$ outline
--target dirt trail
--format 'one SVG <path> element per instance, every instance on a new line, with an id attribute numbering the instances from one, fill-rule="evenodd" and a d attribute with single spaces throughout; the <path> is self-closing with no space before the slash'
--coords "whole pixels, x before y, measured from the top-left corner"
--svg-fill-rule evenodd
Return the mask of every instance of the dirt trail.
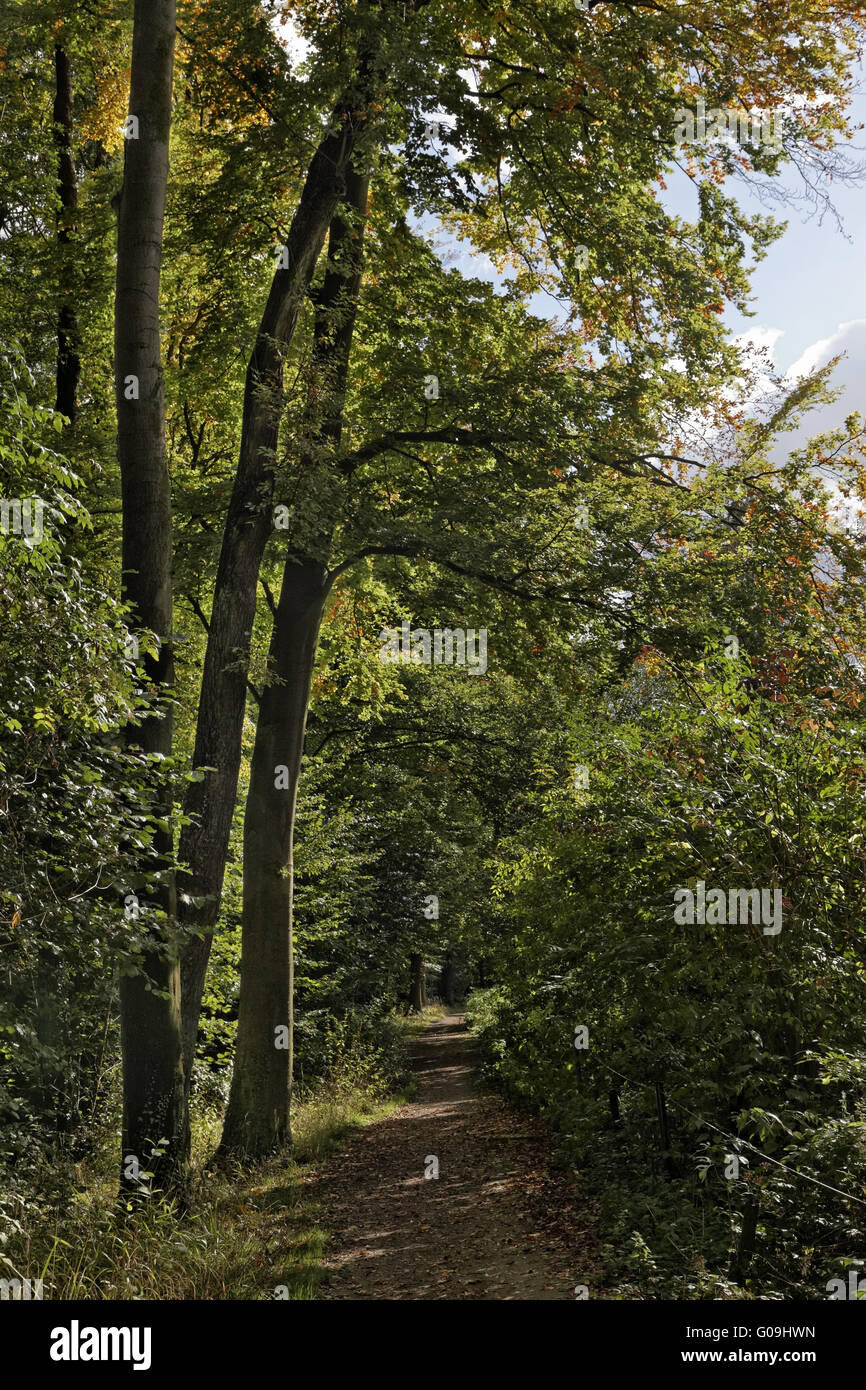
<path id="1" fill-rule="evenodd" d="M 491 1300 L 572 1300 L 591 1246 L 598 1247 L 594 1231 L 576 1229 L 576 1221 L 591 1228 L 586 1212 L 575 1209 L 576 1184 L 571 1174 L 550 1175 L 547 1170 L 549 1141 L 541 1124 L 475 1088 L 473 1076 L 474 1042 L 460 1014 L 437 1019 L 414 1042 L 411 1055 L 418 1086 L 414 1099 L 389 1117 L 355 1133 L 313 1183 L 323 1206 L 323 1222 L 332 1235 L 326 1258 L 329 1273 L 317 1296 L 322 1299 L 399 1300 L 468 1299 Z M 424 1178 L 431 1157 L 438 1159 L 439 1178 Z"/>

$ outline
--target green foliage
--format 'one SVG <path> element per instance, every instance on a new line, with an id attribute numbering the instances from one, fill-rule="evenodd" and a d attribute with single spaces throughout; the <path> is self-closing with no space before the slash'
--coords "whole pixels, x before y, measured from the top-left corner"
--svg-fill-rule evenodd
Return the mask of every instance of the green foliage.
<path id="1" fill-rule="evenodd" d="M 855 0 L 726 1 L 718 7 L 545 3 L 253 4 L 224 0 L 180 4 L 161 302 L 176 594 L 175 758 L 166 770 L 123 748 L 121 732 L 146 706 L 119 604 L 121 498 L 114 446 L 113 253 L 131 39 L 130 7 L 3 0 L 0 63 L 0 339 L 0 421 L 0 497 L 44 503 L 44 537 L 0 534 L 0 1155 L 15 1177 L 7 1214 L 18 1261 L 30 1236 L 19 1211 L 25 1187 L 35 1202 L 31 1265 L 72 1296 L 268 1297 L 256 1242 L 226 1179 L 187 1225 L 151 1203 L 134 1236 L 70 1167 L 107 1145 L 118 1121 L 116 979 L 139 968 L 148 930 L 176 951 L 175 926 L 147 909 L 160 780 L 169 775 L 178 805 L 195 743 L 200 671 L 240 438 L 246 363 L 311 160 L 341 96 L 370 68 L 377 74 L 355 161 L 372 175 L 363 274 L 339 441 L 310 431 L 329 389 L 314 370 L 314 305 L 329 264 L 322 252 L 284 364 L 273 496 L 290 514 L 266 550 L 250 660 L 242 796 L 271 627 L 273 589 L 285 559 L 327 538 L 332 585 L 314 674 L 296 838 L 296 1146 L 312 1157 L 403 1081 L 395 1009 L 406 999 L 413 956 L 478 986 L 471 1005 L 491 1078 L 557 1126 L 565 1154 L 600 1201 L 620 1290 L 662 1297 L 821 1296 L 825 1281 L 856 1256 L 864 1169 L 862 551 L 829 522 L 821 477 L 864 496 L 860 421 L 781 460 L 785 433 L 828 389 L 829 369 L 745 412 L 757 383 L 725 329 L 724 306 L 747 307 L 751 266 L 770 251 L 781 226 L 738 206 L 738 178 L 771 193 L 786 165 L 820 201 L 822 174 L 845 174 L 846 105 L 864 20 Z M 238 804 L 204 1004 L 192 1095 L 202 1147 L 213 1138 L 233 1055 L 239 985 L 243 807 Z M 673 892 L 700 880 L 783 892 L 784 930 L 674 923 Z M 382 627 L 486 628 L 490 667 L 484 676 L 377 660 Z M 784 146 L 677 146 L 676 112 L 697 102 L 783 112 Z M 70 58 L 76 208 L 61 208 L 53 109 L 56 48 Z M 59 315 L 74 309 L 82 372 L 75 427 L 53 411 Z M 318 1234 L 285 1253 L 292 1296 L 309 1297 Z M 749 1265 L 732 1257 L 749 1200 L 760 1200 L 759 1239 Z M 664 194 L 672 178 L 691 181 L 692 216 L 673 215 Z M 293 59 L 272 22 L 278 12 L 308 43 L 306 57 Z M 671 1153 L 656 1140 L 658 1085 L 669 1105 Z M 740 1179 L 722 1177 L 728 1151 L 742 1162 Z M 53 1212 L 75 1191 L 67 1225 Z"/>
<path id="2" fill-rule="evenodd" d="M 110 1133 L 105 1129 L 85 1162 L 73 1166 L 59 1157 L 41 1175 L 41 1188 L 35 1195 L 19 1171 L 0 1200 L 0 1263 L 6 1277 L 43 1279 L 45 1298 L 109 1300 L 311 1300 L 322 1274 L 326 1236 L 304 1180 L 308 1164 L 327 1156 L 351 1127 L 368 1123 L 390 1112 L 395 1075 L 404 1071 L 403 1029 L 394 1024 L 388 1045 L 372 1052 L 342 1030 L 328 1077 L 316 1086 L 302 1089 L 293 1108 L 293 1157 L 264 1163 L 247 1173 L 208 1166 L 219 1134 L 220 1110 L 199 1091 L 194 1107 L 193 1156 L 194 1209 L 182 1215 L 171 1204 L 151 1194 L 130 1218 L 116 1201 L 115 1158 Z"/>
<path id="3" fill-rule="evenodd" d="M 75 554 L 76 534 L 89 520 L 76 495 L 77 481 L 64 458 L 43 440 L 55 437 L 59 416 L 28 403 L 20 360 L 6 359 L 0 406 L 0 472 L 3 499 L 39 497 L 45 504 L 42 536 L 0 534 L 0 940 L 4 962 L 4 987 L 0 1000 L 0 1159 L 22 1172 L 39 1166 L 43 1145 L 53 1143 L 66 1153 L 82 1153 L 105 1118 L 112 1071 L 116 1065 L 116 974 L 135 960 L 145 919 L 126 910 L 127 897 L 145 886 L 139 856 L 147 857 L 154 833 L 154 770 L 146 758 L 122 748 L 118 729 L 135 714 L 141 695 L 125 652 L 126 630 L 117 600 L 88 580 Z"/>
<path id="4" fill-rule="evenodd" d="M 642 1292 L 667 1298 L 731 1297 L 729 1275 L 746 1204 L 759 1201 L 757 1247 L 736 1279 L 759 1296 L 824 1298 L 826 1283 L 857 1249 L 866 1158 L 864 976 L 860 933 L 864 876 L 860 830 L 863 783 L 862 665 L 845 657 L 862 649 L 862 618 L 848 601 L 859 589 L 859 559 L 829 583 L 796 558 L 812 552 L 813 538 L 804 527 L 788 532 L 777 556 L 761 501 L 733 544 L 734 573 L 751 579 L 758 621 L 747 624 L 739 607 L 740 656 L 726 657 L 721 640 L 729 621 L 715 618 L 720 638 L 698 660 L 674 662 L 645 646 L 627 680 L 599 691 L 593 717 L 584 709 L 570 720 L 573 757 L 590 770 L 586 789 L 539 783 L 532 822 L 498 845 L 494 895 L 509 930 L 497 943 L 498 987 L 472 1006 L 490 1074 L 514 1096 L 537 1109 L 561 1132 L 566 1153 L 601 1200 L 611 1240 L 621 1248 L 634 1238 Z M 780 890 L 782 930 L 737 922 L 676 922 L 675 893 L 700 881 L 708 887 Z M 671 1133 L 670 1152 L 661 1142 L 657 1086 L 663 1087 Z"/>

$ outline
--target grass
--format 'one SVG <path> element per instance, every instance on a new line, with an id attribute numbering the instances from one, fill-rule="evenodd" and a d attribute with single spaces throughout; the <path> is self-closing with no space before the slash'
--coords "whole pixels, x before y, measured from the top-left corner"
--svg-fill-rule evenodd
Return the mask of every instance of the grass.
<path id="1" fill-rule="evenodd" d="M 117 1208 L 116 1152 L 109 1146 L 87 1170 L 78 1167 L 62 1208 L 47 1197 L 5 1204 L 7 1239 L 0 1249 L 3 1277 L 43 1278 L 46 1299 L 131 1300 L 313 1300 L 324 1273 L 323 1258 L 327 1240 L 311 1185 L 316 1166 L 336 1150 L 349 1131 L 384 1117 L 405 1101 L 407 1092 L 389 1093 L 372 1062 L 349 1056 L 327 1082 L 295 1098 L 292 1115 L 293 1144 L 290 1153 L 250 1166 L 213 1167 L 209 1161 L 217 1145 L 221 1120 L 215 1111 L 194 1118 L 192 1163 L 193 1197 L 191 1213 L 181 1216 L 168 1204 L 154 1198 L 132 1220 Z M 405 1040 L 419 1033 L 439 1013 L 434 1005 L 422 1018 L 396 1020 Z"/>

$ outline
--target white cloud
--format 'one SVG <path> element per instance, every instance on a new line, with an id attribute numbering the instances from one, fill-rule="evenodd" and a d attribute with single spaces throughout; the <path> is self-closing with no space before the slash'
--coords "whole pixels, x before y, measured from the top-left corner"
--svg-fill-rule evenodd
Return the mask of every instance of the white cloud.
<path id="1" fill-rule="evenodd" d="M 807 347 L 785 375 L 784 382 L 789 387 L 793 387 L 799 378 L 826 364 L 834 357 L 844 354 L 832 373 L 830 386 L 842 391 L 836 400 L 816 407 L 804 415 L 798 428 L 779 436 L 769 456 L 777 463 L 781 463 L 794 450 L 804 447 L 809 439 L 839 427 L 850 413 L 857 410 L 866 415 L 866 319 L 857 319 L 840 324 L 831 336 L 819 340 Z M 823 479 L 838 502 L 839 517 L 850 525 L 855 523 L 859 510 L 856 504 L 845 502 L 833 478 L 825 474 Z M 757 334 L 759 340 L 763 337 L 771 352 L 782 335 L 776 329 L 758 329 Z"/>
<path id="2" fill-rule="evenodd" d="M 740 381 L 734 388 L 726 388 L 725 394 L 730 399 L 737 400 L 745 407 L 755 407 L 771 389 L 771 375 L 775 369 L 775 347 L 784 334 L 784 330 L 766 326 L 757 325 L 736 336 L 735 341 L 742 350 L 754 376 L 753 386 L 747 391 L 744 381 Z"/>
<path id="3" fill-rule="evenodd" d="M 802 375 L 824 364 L 842 351 L 847 354 L 847 360 L 838 364 L 833 379 L 835 385 L 847 387 L 846 395 L 852 391 L 864 395 L 864 365 L 866 361 L 866 319 L 855 319 L 839 325 L 834 334 L 811 345 L 791 367 L 786 378 L 792 382 Z M 853 400 L 847 403 L 847 411 L 860 408 L 860 402 Z"/>
<path id="4" fill-rule="evenodd" d="M 774 360 L 775 346 L 784 335 L 784 330 L 767 326 L 756 326 L 750 328 L 745 332 L 737 336 L 736 343 L 743 345 L 749 345 L 758 350 L 766 350 L 770 360 Z"/>
<path id="5" fill-rule="evenodd" d="M 786 382 L 791 386 L 802 376 L 826 364 L 832 358 L 844 353 L 830 377 L 830 386 L 841 391 L 835 401 L 817 407 L 805 415 L 800 427 L 783 437 L 780 443 L 785 452 L 803 446 L 809 438 L 839 427 L 850 413 L 858 410 L 866 416 L 866 319 L 856 319 L 840 324 L 832 335 L 809 345 L 786 374 Z"/>
<path id="6" fill-rule="evenodd" d="M 806 348 L 784 376 L 785 385 L 792 388 L 801 377 L 828 363 L 834 357 L 841 356 L 830 378 L 830 387 L 841 392 L 836 400 L 816 407 L 805 415 L 800 427 L 781 436 L 772 454 L 778 460 L 795 448 L 801 448 L 810 438 L 841 426 L 847 416 L 855 410 L 866 415 L 866 319 L 856 319 L 839 324 L 830 336 L 818 340 Z M 783 330 L 767 326 L 757 326 L 738 336 L 737 342 L 765 351 L 768 371 L 775 370 L 775 349 L 784 335 Z M 759 372 L 756 388 L 745 402 L 747 406 L 758 400 L 764 388 L 771 388 L 770 376 Z"/>

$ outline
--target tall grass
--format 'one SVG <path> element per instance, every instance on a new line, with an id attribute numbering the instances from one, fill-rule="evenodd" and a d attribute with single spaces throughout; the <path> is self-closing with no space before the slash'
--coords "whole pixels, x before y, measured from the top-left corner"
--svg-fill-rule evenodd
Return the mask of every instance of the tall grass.
<path id="1" fill-rule="evenodd" d="M 0 1199 L 0 1277 L 43 1280 L 45 1299 L 216 1300 L 312 1300 L 323 1273 L 323 1255 L 327 1240 L 312 1192 L 313 1166 L 331 1153 L 350 1129 L 385 1115 L 402 1101 L 374 1055 L 360 1046 L 343 1048 L 327 1080 L 295 1095 L 292 1111 L 292 1150 L 252 1167 L 216 1167 L 210 1162 L 220 1137 L 221 1115 L 212 1107 L 193 1116 L 192 1207 L 182 1215 L 164 1200 L 153 1196 L 131 1217 L 117 1205 L 116 1143 L 105 1143 L 90 1161 L 44 1184 L 41 1193 L 5 1192 Z M 416 1021 L 398 1020 L 394 1025 L 404 1037 L 415 1031 Z"/>

